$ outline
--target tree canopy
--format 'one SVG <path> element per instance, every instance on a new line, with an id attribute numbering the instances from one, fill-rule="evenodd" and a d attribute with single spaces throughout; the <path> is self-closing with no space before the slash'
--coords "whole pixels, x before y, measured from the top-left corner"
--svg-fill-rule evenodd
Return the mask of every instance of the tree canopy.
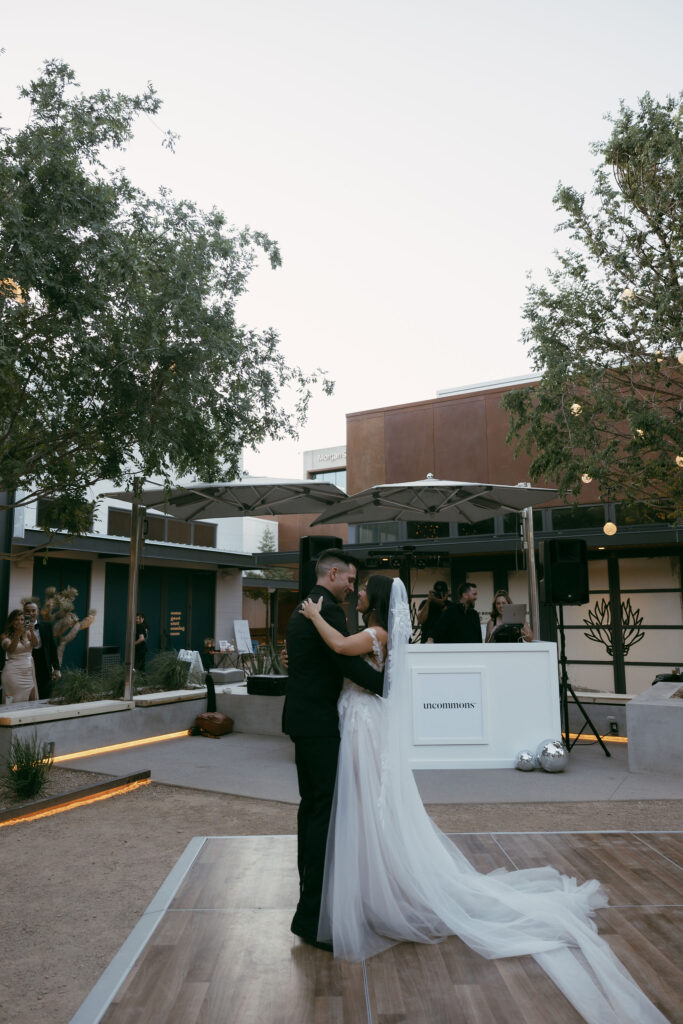
<path id="1" fill-rule="evenodd" d="M 683 96 L 658 102 L 647 93 L 632 110 L 622 102 L 617 117 L 607 117 L 612 129 L 608 139 L 593 146 L 593 153 L 602 159 L 593 172 L 594 186 L 589 197 L 561 184 L 553 201 L 565 218 L 557 230 L 569 233 L 571 247 L 556 253 L 557 265 L 547 271 L 546 282 L 530 284 L 524 309 L 526 324 L 523 337 L 543 378 L 534 386 L 509 392 L 503 403 L 510 413 L 510 439 L 533 456 L 530 471 L 533 479 L 544 478 L 576 496 L 590 479 L 597 483 L 602 500 L 646 502 L 662 518 L 677 519 L 683 512 Z"/>
<path id="2" fill-rule="evenodd" d="M 316 383 L 329 393 L 331 385 L 320 371 L 309 374 L 286 363 L 275 330 L 257 332 L 238 322 L 235 305 L 259 256 L 266 257 L 274 269 L 282 262 L 277 244 L 261 231 L 233 228 L 219 209 L 205 211 L 163 189 L 150 197 L 111 162 L 133 137 L 137 117 L 156 114 L 161 103 L 151 86 L 135 97 L 103 90 L 91 95 L 81 94 L 73 71 L 63 62 L 47 61 L 39 77 L 19 93 L 30 103 L 30 115 L 24 128 L 0 133 L 0 489 L 25 492 L 23 503 L 42 497 L 54 498 L 61 523 L 75 532 L 91 517 L 84 495 L 88 486 L 104 478 L 124 486 L 144 477 L 167 480 L 186 474 L 208 481 L 237 476 L 242 448 L 296 434 Z"/>

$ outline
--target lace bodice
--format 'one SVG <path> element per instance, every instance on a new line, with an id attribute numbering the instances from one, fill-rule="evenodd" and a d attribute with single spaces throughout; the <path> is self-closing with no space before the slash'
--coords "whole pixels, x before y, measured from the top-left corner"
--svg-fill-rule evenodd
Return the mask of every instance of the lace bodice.
<path id="1" fill-rule="evenodd" d="M 373 643 L 372 652 L 365 655 L 364 660 L 378 671 L 382 671 L 384 667 L 385 655 L 383 646 L 378 639 L 374 628 L 369 627 L 364 631 L 371 635 Z"/>

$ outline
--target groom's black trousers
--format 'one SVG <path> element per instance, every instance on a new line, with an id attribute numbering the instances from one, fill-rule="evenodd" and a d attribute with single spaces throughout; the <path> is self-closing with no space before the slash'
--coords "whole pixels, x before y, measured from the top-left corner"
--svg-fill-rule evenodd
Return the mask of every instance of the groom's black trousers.
<path id="1" fill-rule="evenodd" d="M 298 864 L 300 883 L 300 898 L 292 924 L 298 933 L 316 938 L 318 928 L 325 860 L 326 845 L 335 784 L 340 740 L 338 736 L 294 737 L 295 757 L 301 801 L 298 812 Z"/>

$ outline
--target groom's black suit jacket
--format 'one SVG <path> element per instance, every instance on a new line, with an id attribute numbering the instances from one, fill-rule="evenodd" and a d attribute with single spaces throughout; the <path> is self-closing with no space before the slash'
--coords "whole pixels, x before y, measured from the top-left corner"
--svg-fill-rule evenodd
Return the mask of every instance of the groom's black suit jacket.
<path id="1" fill-rule="evenodd" d="M 283 716 L 283 731 L 293 737 L 339 736 L 337 704 L 344 678 L 349 678 L 360 686 L 382 696 L 383 676 L 359 657 L 348 657 L 335 654 L 323 641 L 312 622 L 299 613 L 298 606 L 291 616 L 286 631 L 288 662 L 288 681 Z M 345 617 L 342 608 L 326 588 L 316 584 L 308 596 L 316 602 L 323 597 L 321 613 L 323 618 L 343 635 L 348 635 Z"/>
<path id="2" fill-rule="evenodd" d="M 58 651 L 51 624 L 38 620 L 38 628 L 41 644 L 40 648 L 34 648 L 32 653 L 36 672 L 36 677 L 40 699 L 45 699 L 50 697 L 52 693 L 52 672 L 59 669 Z"/>

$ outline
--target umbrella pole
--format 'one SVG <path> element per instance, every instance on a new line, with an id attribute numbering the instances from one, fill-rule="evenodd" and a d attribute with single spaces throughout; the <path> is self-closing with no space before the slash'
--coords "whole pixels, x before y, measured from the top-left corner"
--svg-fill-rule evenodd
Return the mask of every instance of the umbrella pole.
<path id="1" fill-rule="evenodd" d="M 126 631 L 125 654 L 125 677 L 124 700 L 132 700 L 134 695 L 135 657 L 135 641 L 137 606 L 138 575 L 139 563 L 145 507 L 137 501 L 133 501 L 131 512 L 131 529 Z"/>
<path id="2" fill-rule="evenodd" d="M 528 590 L 529 600 L 529 607 L 531 622 L 531 628 L 535 639 L 540 639 L 540 620 L 538 590 L 538 583 L 536 569 L 533 517 L 533 507 L 527 507 L 522 510 L 523 536 L 523 543 L 527 553 Z"/>

